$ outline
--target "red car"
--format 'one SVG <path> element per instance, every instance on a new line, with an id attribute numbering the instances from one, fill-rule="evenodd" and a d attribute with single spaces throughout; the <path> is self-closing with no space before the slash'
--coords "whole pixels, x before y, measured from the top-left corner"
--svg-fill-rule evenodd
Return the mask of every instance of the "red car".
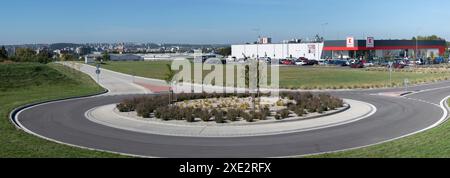
<path id="1" fill-rule="evenodd" d="M 287 65 L 295 65 L 295 62 L 291 60 L 284 60 L 282 63 L 282 64 Z"/>
<path id="2" fill-rule="evenodd" d="M 401 69 L 405 68 L 406 65 L 404 64 L 399 63 L 395 63 L 394 65 L 393 63 L 393 67 L 396 69 Z"/>

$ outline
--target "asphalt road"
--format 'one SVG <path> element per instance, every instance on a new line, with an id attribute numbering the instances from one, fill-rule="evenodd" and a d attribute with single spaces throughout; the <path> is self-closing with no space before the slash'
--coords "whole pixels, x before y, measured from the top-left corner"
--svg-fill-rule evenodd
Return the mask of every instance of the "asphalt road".
<path id="1" fill-rule="evenodd" d="M 404 97 L 391 97 L 372 95 L 379 92 L 401 90 L 397 89 L 358 91 L 330 92 L 334 95 L 346 98 L 367 102 L 376 106 L 378 110 L 375 114 L 368 118 L 348 124 L 319 130 L 280 135 L 252 137 L 228 138 L 198 138 L 163 136 L 139 133 L 116 129 L 94 123 L 85 118 L 84 113 L 88 110 L 95 107 L 118 102 L 125 98 L 133 97 L 132 95 L 122 96 L 102 96 L 71 100 L 45 104 L 23 110 L 18 116 L 18 120 L 26 129 L 44 137 L 52 139 L 57 141 L 85 147 L 123 153 L 136 155 L 162 157 L 270 157 L 279 157 L 320 153 L 370 145 L 407 135 L 429 127 L 437 122 L 442 118 L 444 111 L 439 106 L 441 100 L 450 94 L 449 82 L 415 87 L 410 89 L 422 92 Z M 433 89 L 429 91 L 422 90 Z"/>

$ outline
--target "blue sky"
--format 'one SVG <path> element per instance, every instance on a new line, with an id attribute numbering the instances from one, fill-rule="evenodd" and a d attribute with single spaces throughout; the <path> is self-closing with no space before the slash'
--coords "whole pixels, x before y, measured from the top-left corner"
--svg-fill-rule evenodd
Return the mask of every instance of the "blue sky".
<path id="1" fill-rule="evenodd" d="M 450 1 L 446 0 L 151 0 L 17 0 L 5 0 L 1 2 L 0 13 L 1 21 L 0 30 L 0 44 L 72 42 L 78 43 L 91 42 L 149 42 L 200 43 L 239 43 L 253 41 L 258 35 L 271 36 L 275 42 L 285 39 L 311 37 L 317 33 L 322 34 L 328 39 L 342 39 L 348 36 L 354 36 L 358 38 L 365 36 L 373 36 L 378 39 L 385 38 L 410 38 L 416 35 L 426 35 L 435 34 L 450 39 Z"/>

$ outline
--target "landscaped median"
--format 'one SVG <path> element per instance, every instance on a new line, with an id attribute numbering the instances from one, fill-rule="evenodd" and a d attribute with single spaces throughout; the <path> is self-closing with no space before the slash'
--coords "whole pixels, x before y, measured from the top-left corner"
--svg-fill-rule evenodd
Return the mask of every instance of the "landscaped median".
<path id="1" fill-rule="evenodd" d="M 159 111 L 155 103 L 167 102 L 166 98 L 159 96 L 154 96 L 146 101 L 142 98 L 136 98 L 135 101 L 128 100 L 117 105 L 109 105 L 103 106 L 89 110 L 86 114 L 87 118 L 94 122 L 116 128 L 152 134 L 163 135 L 197 137 L 229 137 L 254 136 L 280 134 L 298 132 L 329 127 L 345 124 L 365 118 L 369 116 L 375 112 L 375 108 L 370 104 L 358 101 L 350 100 L 342 100 L 326 95 L 313 95 L 309 93 L 290 93 L 278 100 L 261 99 L 261 108 L 258 107 L 255 113 L 248 103 L 250 97 L 243 95 L 241 97 L 233 96 L 223 97 L 221 98 L 211 94 L 210 97 L 199 95 L 191 95 L 185 94 L 182 101 L 173 104 L 167 108 L 159 108 L 165 111 Z M 313 107 L 303 108 L 301 104 L 315 105 L 308 102 L 317 102 L 319 106 L 317 111 Z M 230 109 L 236 107 L 233 105 L 241 105 L 242 109 Z M 331 108 L 321 110 L 320 107 L 326 106 Z M 137 102 L 134 109 L 131 102 Z M 142 110 L 147 110 L 142 114 Z M 215 105 L 223 105 L 219 107 Z M 302 112 L 300 116 L 298 112 Z"/>

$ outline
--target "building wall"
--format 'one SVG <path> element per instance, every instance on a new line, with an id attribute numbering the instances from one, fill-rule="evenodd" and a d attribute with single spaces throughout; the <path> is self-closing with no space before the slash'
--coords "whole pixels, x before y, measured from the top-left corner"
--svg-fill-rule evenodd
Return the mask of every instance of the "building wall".
<path id="1" fill-rule="evenodd" d="M 232 56 L 238 58 L 242 58 L 247 57 L 256 58 L 257 56 L 262 57 L 269 57 L 275 59 L 282 59 L 287 58 L 292 56 L 294 58 L 305 57 L 309 59 L 313 59 L 318 60 L 322 58 L 323 43 L 295 43 L 293 44 L 258 44 L 236 45 L 232 45 Z"/>

